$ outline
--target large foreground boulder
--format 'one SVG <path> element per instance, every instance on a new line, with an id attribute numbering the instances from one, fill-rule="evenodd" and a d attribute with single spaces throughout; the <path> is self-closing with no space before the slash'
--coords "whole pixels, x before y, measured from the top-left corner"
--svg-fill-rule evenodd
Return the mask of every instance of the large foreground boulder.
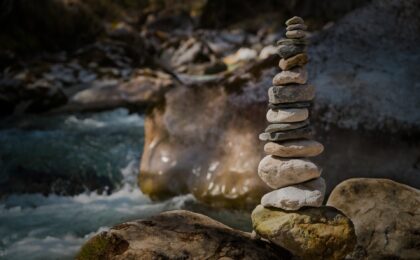
<path id="1" fill-rule="evenodd" d="M 344 212 L 353 221 L 358 239 L 358 247 L 354 255 L 354 259 L 420 259 L 420 191 L 405 185 L 386 179 L 368 179 L 361 178 L 344 181 L 340 184 L 332 191 L 327 204 L 337 208 Z"/>
<path id="2" fill-rule="evenodd" d="M 117 225 L 107 232 L 103 232 L 90 239 L 82 248 L 77 257 L 78 260 L 91 259 L 290 259 L 290 254 L 285 250 L 263 241 L 251 239 L 250 234 L 232 229 L 218 222 L 203 215 L 181 210 L 163 213 L 145 220 L 139 220 Z"/>

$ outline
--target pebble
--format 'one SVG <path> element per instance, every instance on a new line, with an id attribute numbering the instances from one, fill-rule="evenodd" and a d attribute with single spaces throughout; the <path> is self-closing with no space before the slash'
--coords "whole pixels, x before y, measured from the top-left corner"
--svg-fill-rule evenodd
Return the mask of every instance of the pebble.
<path id="1" fill-rule="evenodd" d="M 301 17 L 295 16 L 289 19 L 285 22 L 286 26 L 288 26 L 294 24 L 304 24 L 304 20 Z"/>
<path id="2" fill-rule="evenodd" d="M 309 120 L 305 120 L 305 121 L 294 123 L 281 123 L 271 124 L 266 127 L 265 132 L 270 133 L 289 130 L 298 129 L 306 126 L 309 125 Z"/>
<path id="3" fill-rule="evenodd" d="M 307 70 L 301 67 L 296 67 L 296 68 L 289 70 L 285 70 L 279 73 L 274 77 L 272 81 L 273 85 L 278 86 L 282 85 L 295 83 L 296 84 L 304 84 L 307 82 L 308 76 Z"/>
<path id="4" fill-rule="evenodd" d="M 308 63 L 308 57 L 306 53 L 301 53 L 286 59 L 280 59 L 279 66 L 282 70 L 288 70 L 294 67 L 298 66 L 302 66 Z"/>
<path id="5" fill-rule="evenodd" d="M 278 189 L 264 195 L 261 200 L 261 204 L 265 207 L 273 207 L 282 209 L 287 210 L 297 210 L 305 206 L 316 207 L 320 207 L 324 199 L 325 192 L 326 186 L 325 181 L 322 177 L 301 184 L 293 185 Z"/>
<path id="6" fill-rule="evenodd" d="M 307 119 L 309 115 L 309 112 L 307 108 L 293 108 L 289 109 L 270 109 L 267 111 L 266 118 L 268 122 L 273 123 L 290 123 L 303 121 Z"/>
<path id="7" fill-rule="evenodd" d="M 297 30 L 305 30 L 303 31 L 307 30 L 307 26 L 304 24 L 292 24 L 286 27 L 287 32 L 288 31 Z"/>
<path id="8" fill-rule="evenodd" d="M 286 33 L 286 37 L 293 39 L 300 39 L 305 37 L 306 36 L 306 32 L 301 30 L 295 30 L 291 31 L 287 31 Z"/>
<path id="9" fill-rule="evenodd" d="M 266 143 L 264 147 L 264 151 L 268 154 L 277 156 L 282 157 L 313 157 L 318 155 L 322 153 L 325 147 L 320 143 L 316 141 L 312 140 L 292 140 L 290 141 L 286 141 L 279 143 L 272 142 Z"/>
<path id="10" fill-rule="evenodd" d="M 305 52 L 306 48 L 306 46 L 304 45 L 281 45 L 279 46 L 278 47 L 278 54 L 279 54 L 281 58 L 285 58 L 285 59 L 293 56 L 297 54 Z"/>
<path id="11" fill-rule="evenodd" d="M 303 85 L 291 84 L 293 85 L 279 86 L 274 86 L 269 88 L 268 93 L 269 98 L 269 102 L 274 104 L 299 102 L 310 101 L 314 99 L 315 93 L 315 88 L 311 85 L 307 84 Z"/>
<path id="12" fill-rule="evenodd" d="M 308 43 L 309 42 L 305 39 L 282 39 L 278 41 L 277 42 L 278 47 L 280 45 L 307 45 Z"/>
<path id="13" fill-rule="evenodd" d="M 269 103 L 268 106 L 269 108 L 276 109 L 294 108 L 307 108 L 312 106 L 312 103 L 310 102 L 294 102 L 294 103 L 276 104 Z"/>
<path id="14" fill-rule="evenodd" d="M 304 159 L 286 159 L 269 155 L 265 156 L 259 164 L 258 169 L 258 174 L 263 181 L 270 187 L 274 189 L 277 189 L 291 185 L 298 184 L 320 177 L 321 171 L 316 164 L 308 160 Z"/>
<path id="15" fill-rule="evenodd" d="M 313 131 L 311 127 L 303 127 L 305 128 L 301 128 L 282 132 L 268 133 L 264 132 L 259 135 L 259 139 L 262 141 L 272 141 L 276 142 L 280 141 L 298 139 L 306 138 L 308 139 L 312 137 L 313 133 Z"/>

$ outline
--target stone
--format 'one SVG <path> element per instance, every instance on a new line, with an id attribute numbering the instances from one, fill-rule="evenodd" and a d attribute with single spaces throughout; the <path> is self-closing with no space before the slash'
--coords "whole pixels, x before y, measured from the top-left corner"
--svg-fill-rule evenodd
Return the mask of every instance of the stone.
<path id="1" fill-rule="evenodd" d="M 286 250 L 264 241 L 252 239 L 251 234 L 233 229 L 204 215 L 182 210 L 177 210 L 162 213 L 144 220 L 136 220 L 120 224 L 93 237 L 84 244 L 76 257 L 77 260 L 94 259 L 290 259 L 290 254 Z"/>
<path id="2" fill-rule="evenodd" d="M 263 181 L 271 188 L 276 189 L 284 187 L 290 185 L 298 184 L 313 179 L 320 177 L 321 171 L 316 164 L 308 160 L 304 159 L 286 159 L 270 155 L 266 155 L 260 162 L 258 168 L 258 174 Z"/>
<path id="3" fill-rule="evenodd" d="M 305 30 L 303 31 L 307 30 L 307 26 L 304 24 L 292 24 L 286 27 L 287 32 L 288 31 L 299 30 Z"/>
<path id="4" fill-rule="evenodd" d="M 264 195 L 261 200 L 261 204 L 265 207 L 271 207 L 280 208 L 286 210 L 297 210 L 303 207 L 307 206 L 316 207 L 320 207 L 324 199 L 325 192 L 326 186 L 324 178 L 318 178 L 301 184 L 293 185 L 278 189 Z"/>
<path id="5" fill-rule="evenodd" d="M 294 123 L 281 123 L 271 124 L 266 127 L 265 132 L 270 133 L 281 131 L 285 131 L 289 130 L 298 129 L 309 125 L 309 120 L 307 120 L 303 121 Z"/>
<path id="6" fill-rule="evenodd" d="M 308 57 L 306 53 L 300 53 L 302 54 L 298 54 L 287 59 L 280 59 L 279 66 L 282 70 L 288 70 L 294 67 L 299 66 L 303 66 L 308 63 Z"/>
<path id="7" fill-rule="evenodd" d="M 287 39 L 282 39 L 278 41 L 277 40 L 277 45 L 307 45 L 308 43 L 309 42 L 305 39 L 289 39 L 285 38 Z"/>
<path id="8" fill-rule="evenodd" d="M 289 70 L 285 70 L 279 73 L 273 78 L 272 83 L 275 86 L 277 86 L 289 84 L 304 84 L 307 82 L 308 76 L 306 69 L 305 69 L 301 67 L 296 67 L 296 68 Z"/>
<path id="9" fill-rule="evenodd" d="M 420 190 L 386 179 L 362 178 L 347 179 L 334 188 L 328 200 L 327 205 L 335 207 L 342 211 L 353 221 L 358 239 L 358 245 L 353 257 L 356 259 L 420 259 Z"/>
<path id="10" fill-rule="evenodd" d="M 312 102 L 293 102 L 293 103 L 275 104 L 269 103 L 268 106 L 269 108 L 274 109 L 279 109 L 296 108 L 307 108 L 312 106 Z"/>
<path id="11" fill-rule="evenodd" d="M 288 26 L 294 24 L 304 24 L 304 20 L 301 17 L 295 16 L 289 19 L 285 22 L 286 26 Z"/>
<path id="12" fill-rule="evenodd" d="M 305 138 L 310 139 L 313 135 L 313 131 L 311 127 L 307 126 L 307 127 L 291 130 L 281 132 L 269 133 L 264 132 L 259 135 L 259 139 L 262 141 L 272 141 L 277 142 L 287 140 L 300 139 Z"/>
<path id="13" fill-rule="evenodd" d="M 305 38 L 306 34 L 306 32 L 301 30 L 295 30 L 291 31 L 287 31 L 286 33 L 286 37 L 293 39 L 298 39 Z"/>
<path id="14" fill-rule="evenodd" d="M 270 109 L 267 111 L 266 118 L 268 122 L 273 123 L 290 123 L 303 121 L 307 119 L 309 115 L 309 110 L 306 108 L 292 108 L 288 109 Z"/>
<path id="15" fill-rule="evenodd" d="M 279 86 L 274 86 L 269 88 L 268 93 L 269 98 L 269 102 L 274 104 L 300 102 L 313 100 L 315 93 L 315 88 L 311 85 L 307 84 L 303 85 L 291 84 L 293 85 Z"/>
<path id="16" fill-rule="evenodd" d="M 320 143 L 316 141 L 312 140 L 292 140 L 290 141 L 286 141 L 278 143 L 274 142 L 269 142 L 264 145 L 264 149 L 265 153 L 281 157 L 313 157 L 318 155 L 322 153 L 325 147 Z"/>
<path id="17" fill-rule="evenodd" d="M 288 58 L 297 54 L 302 53 L 306 51 L 306 46 L 304 45 L 279 45 L 277 51 L 278 49 L 278 54 L 279 54 L 281 58 Z"/>
<path id="18" fill-rule="evenodd" d="M 353 249 L 357 240 L 352 222 L 340 211 L 331 207 L 308 208 L 304 208 L 298 211 L 288 211 L 272 208 L 265 208 L 259 204 L 252 213 L 253 228 L 260 236 L 288 250 L 294 255 L 302 259 L 344 259 Z"/>

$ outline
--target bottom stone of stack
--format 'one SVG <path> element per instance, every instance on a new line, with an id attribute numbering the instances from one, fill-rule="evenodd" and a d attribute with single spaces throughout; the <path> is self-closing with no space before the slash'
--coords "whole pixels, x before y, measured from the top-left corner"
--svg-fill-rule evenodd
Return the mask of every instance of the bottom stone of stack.
<path id="1" fill-rule="evenodd" d="M 279 209 L 269 208 L 258 205 L 252 213 L 252 217 L 253 227 L 257 234 L 263 238 L 290 251 L 293 254 L 303 259 L 344 259 L 347 254 L 353 251 L 356 241 L 356 237 L 353 223 L 340 211 L 332 207 L 304 208 L 298 211 L 287 211 Z"/>
<path id="2" fill-rule="evenodd" d="M 305 206 L 317 207 L 321 206 L 324 199 L 325 191 L 326 187 L 325 182 L 323 178 L 319 178 L 300 184 L 289 186 L 275 190 L 271 192 L 264 195 L 261 200 L 261 204 L 265 207 L 273 207 L 282 209 L 287 210 L 297 210 Z"/>

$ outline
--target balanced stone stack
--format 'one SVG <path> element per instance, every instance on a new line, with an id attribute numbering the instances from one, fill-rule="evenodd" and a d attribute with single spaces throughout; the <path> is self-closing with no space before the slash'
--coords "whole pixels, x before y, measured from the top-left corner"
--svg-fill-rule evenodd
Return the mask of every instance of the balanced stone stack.
<path id="1" fill-rule="evenodd" d="M 262 159 L 258 168 L 258 174 L 263 181 L 274 190 L 264 195 L 261 200 L 261 205 L 257 206 L 252 213 L 253 230 L 260 236 L 288 250 L 303 259 L 342 259 L 352 250 L 356 242 L 354 227 L 350 219 L 335 208 L 322 206 L 326 186 L 319 167 L 308 159 L 322 153 L 324 148 L 322 144 L 311 139 L 313 133 L 310 124 L 309 117 L 311 105 L 315 94 L 314 86 L 308 84 L 308 76 L 305 66 L 309 60 L 306 51 L 307 42 L 306 35 L 307 27 L 301 17 L 294 17 L 286 21 L 287 28 L 286 37 L 278 42 L 278 52 L 281 58 L 279 65 L 282 71 L 273 78 L 273 86 L 268 90 L 269 108 L 266 117 L 269 124 L 264 133 L 260 134 L 260 140 L 267 142 L 263 148 L 267 156 Z"/>

